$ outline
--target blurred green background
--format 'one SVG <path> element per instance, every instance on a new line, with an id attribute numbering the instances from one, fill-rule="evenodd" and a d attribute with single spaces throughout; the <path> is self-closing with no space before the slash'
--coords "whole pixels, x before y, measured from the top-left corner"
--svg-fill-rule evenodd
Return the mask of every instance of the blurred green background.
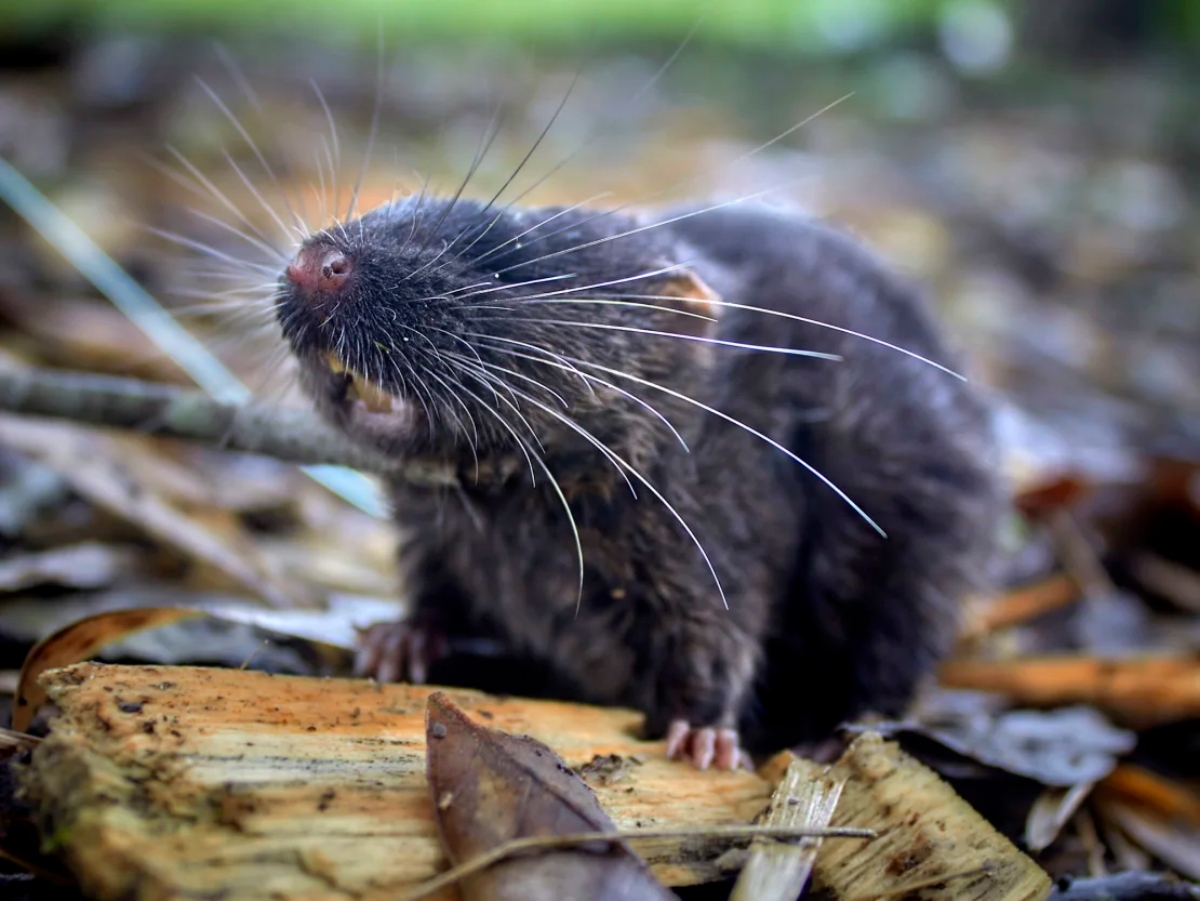
<path id="1" fill-rule="evenodd" d="M 195 255 L 147 234 L 147 225 L 240 257 L 254 252 L 211 220 L 233 215 L 197 172 L 247 216 L 270 224 L 254 190 L 278 209 L 289 203 L 316 221 L 342 208 L 361 173 L 370 205 L 410 190 L 453 191 L 487 145 L 466 192 L 488 196 L 505 183 L 570 92 L 546 138 L 504 196 L 527 202 L 659 203 L 675 198 L 725 199 L 762 194 L 771 202 L 797 204 L 858 234 L 902 271 L 927 284 L 958 338 L 1021 414 L 1013 444 L 1116 467 L 1125 443 L 1200 433 L 1200 222 L 1196 203 L 1200 165 L 1200 4 L 1189 0 L 715 0 L 590 0 L 390 2 L 379 0 L 207 0 L 7 3 L 0 10 L 0 151 L 148 288 L 183 314 L 208 292 L 231 308 L 246 301 Z M 96 296 L 90 287 L 11 213 L 0 209 L 0 301 L 10 322 L 28 326 L 20 310 Z M 268 355 L 237 329 L 234 341 L 212 344 L 251 381 Z M 221 316 L 188 320 L 201 333 L 221 327 Z M 377 100 L 381 116 L 368 162 L 365 149 Z M 97 366 L 66 347 L 57 363 Z"/>
<path id="2" fill-rule="evenodd" d="M 311 27 L 326 36 L 334 33 L 374 35 L 378 23 L 395 30 L 395 39 L 409 44 L 434 38 L 507 38 L 519 41 L 554 41 L 598 34 L 611 39 L 646 38 L 673 39 L 703 12 L 706 20 L 700 31 L 705 40 L 736 45 L 755 45 L 786 50 L 846 49 L 847 44 L 882 44 L 903 33 L 936 27 L 939 21 L 987 8 L 1001 9 L 1007 16 L 1073 21 L 1081 34 L 1100 27 L 1136 29 L 1141 37 L 1166 44 L 1194 45 L 1200 29 L 1200 11 L 1194 3 L 1163 0 L 1065 2 L 964 2 L 953 0 L 750 0 L 702 3 L 691 0 L 447 0 L 435 3 L 422 0 L 345 0 L 335 5 L 319 0 L 46 0 L 36 3 L 6 3 L 7 27 L 27 35 L 66 23 L 88 28 L 217 29 L 224 31 L 265 26 L 302 35 Z"/>

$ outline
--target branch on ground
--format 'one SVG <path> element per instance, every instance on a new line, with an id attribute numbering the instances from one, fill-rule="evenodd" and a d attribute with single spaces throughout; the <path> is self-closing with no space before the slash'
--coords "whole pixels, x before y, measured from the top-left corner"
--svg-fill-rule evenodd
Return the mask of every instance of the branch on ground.
<path id="1" fill-rule="evenodd" d="M 0 409 L 12 413 L 56 418 L 100 426 L 134 430 L 165 437 L 200 441 L 230 450 L 258 454 L 304 465 L 338 465 L 421 484 L 449 484 L 443 469 L 421 460 L 395 461 L 353 444 L 310 411 L 257 403 L 232 404 L 215 401 L 202 392 L 144 381 L 86 373 L 25 369 L 0 372 Z"/>

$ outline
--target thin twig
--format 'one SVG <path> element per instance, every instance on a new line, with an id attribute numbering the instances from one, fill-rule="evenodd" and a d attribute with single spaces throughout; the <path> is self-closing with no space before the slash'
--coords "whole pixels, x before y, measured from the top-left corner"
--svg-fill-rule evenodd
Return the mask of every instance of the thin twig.
<path id="1" fill-rule="evenodd" d="M 530 852 L 572 848 L 587 844 L 602 842 L 625 844 L 630 840 L 703 838 L 711 839 L 774 838 L 783 840 L 813 838 L 844 838 L 873 839 L 878 834 L 870 829 L 847 827 L 807 828 L 752 825 L 733 825 L 669 830 L 652 830 L 629 832 L 599 832 L 519 838 L 502 844 L 436 876 L 402 897 L 401 901 L 417 901 L 507 859 Z"/>
<path id="2" fill-rule="evenodd" d="M 6 728 L 0 726 L 0 760 L 20 751 L 30 749 L 41 743 L 41 738 L 30 734 Z"/>
<path id="3" fill-rule="evenodd" d="M 199 441 L 238 451 L 264 455 L 299 464 L 337 465 L 424 485 L 454 485 L 456 479 L 443 466 L 422 460 L 395 461 L 352 443 L 307 410 L 276 407 L 255 402 L 231 403 L 216 401 L 201 392 L 137 380 L 76 372 L 31 369 L 16 371 L 0 371 L 0 410 L 21 414 L 50 417 L 103 426 L 136 430 L 166 437 Z"/>
<path id="4" fill-rule="evenodd" d="M 0 197 L 69 261 L 104 295 L 211 396 L 231 404 L 251 398 L 251 392 L 205 346 L 178 323 L 173 316 L 142 288 L 76 224 L 44 196 L 12 165 L 0 158 Z M 305 467 L 308 476 L 368 513 L 383 515 L 383 509 L 373 485 L 359 474 L 337 469 Z"/>

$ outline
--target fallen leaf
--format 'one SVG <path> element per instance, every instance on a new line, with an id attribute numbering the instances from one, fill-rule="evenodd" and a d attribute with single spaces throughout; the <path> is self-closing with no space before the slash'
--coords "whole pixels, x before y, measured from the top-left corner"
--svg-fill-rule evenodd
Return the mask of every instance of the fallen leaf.
<path id="1" fill-rule="evenodd" d="M 309 606 L 308 591 L 274 573 L 244 534 L 222 535 L 181 511 L 141 483 L 136 469 L 127 466 L 121 443 L 101 433 L 60 423 L 48 423 L 7 416 L 0 417 L 0 440 L 50 465 L 64 476 L 74 490 L 93 504 L 123 519 L 158 540 L 207 565 L 275 607 Z"/>
<path id="2" fill-rule="evenodd" d="M 110 585 L 121 576 L 134 571 L 140 555 L 136 549 L 92 542 L 86 542 L 42 552 L 10 556 L 0 562 L 0 591 L 16 591 L 40 585 L 52 585 L 82 589 L 96 589 Z"/>
<path id="3" fill-rule="evenodd" d="M 1050 846 L 1058 836 L 1065 824 L 1069 821 L 1092 790 L 1094 783 L 1086 782 L 1067 788 L 1054 786 L 1046 788 L 1033 804 L 1026 819 L 1025 836 L 1025 845 L 1030 852 L 1039 852 Z"/>
<path id="4" fill-rule="evenodd" d="M 477 726 L 440 692 L 429 696 L 426 716 L 427 774 L 443 848 L 454 865 L 469 861 L 516 839 L 601 832 L 614 834 L 613 840 L 566 848 L 548 847 L 535 855 L 507 859 L 461 880 L 464 901 L 476 899 L 527 901 L 575 899 L 618 899 L 658 901 L 675 897 L 655 880 L 645 865 L 616 834 L 616 827 L 600 806 L 590 788 L 547 746 L 527 736 L 517 736 Z"/>
<path id="5" fill-rule="evenodd" d="M 1137 737 L 1131 732 L 1116 728 L 1099 713 L 1089 707 L 1073 707 L 1049 711 L 1016 710 L 989 715 L 943 713 L 939 719 L 927 721 L 872 724 L 871 729 L 890 737 L 921 736 L 980 763 L 1051 786 L 1066 788 L 1101 779 L 1116 767 L 1118 756 L 1133 750 Z"/>
<path id="6" fill-rule="evenodd" d="M 1200 886 L 1184 882 L 1170 874 L 1131 871 L 1093 878 L 1074 878 L 1066 877 L 1058 882 L 1051 897 L 1056 901 L 1200 901 Z"/>
<path id="7" fill-rule="evenodd" d="M 204 612 L 179 608 L 158 607 L 108 612 L 82 619 L 57 631 L 30 649 L 22 667 L 14 700 L 12 726 L 17 733 L 26 731 L 37 711 L 47 697 L 37 678 L 45 671 L 85 660 L 102 647 L 133 632 L 153 628 L 193 617 L 204 616 Z"/>

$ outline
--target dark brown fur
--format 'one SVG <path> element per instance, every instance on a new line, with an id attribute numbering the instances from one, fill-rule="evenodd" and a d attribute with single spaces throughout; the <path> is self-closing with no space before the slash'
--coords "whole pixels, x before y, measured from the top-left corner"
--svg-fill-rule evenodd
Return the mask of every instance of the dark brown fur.
<path id="1" fill-rule="evenodd" d="M 550 670 L 554 694 L 641 709 L 655 734 L 676 718 L 696 725 L 740 729 L 750 748 L 764 751 L 824 736 L 841 721 L 867 711 L 898 715 L 953 638 L 959 602 L 985 569 L 999 507 L 993 448 L 985 408 L 974 388 L 921 361 L 858 337 L 760 312 L 704 304 L 704 283 L 723 301 L 783 311 L 865 333 L 953 367 L 922 300 L 853 241 L 804 218 L 762 207 L 729 207 L 646 227 L 650 219 L 589 211 L 485 210 L 472 202 L 406 200 L 311 239 L 308 246 L 344 254 L 351 271 L 328 290 L 282 282 L 279 315 L 320 409 L 352 435 L 394 454 L 428 457 L 459 473 L 461 489 L 391 485 L 415 632 L 486 636 Z M 326 350 L 400 400 L 396 413 L 369 418 L 345 400 L 347 381 L 321 361 Z M 885 540 L 823 482 L 769 442 L 675 395 L 684 394 L 771 438 L 832 480 L 888 534 Z M 619 467 L 545 407 L 571 418 L 643 475 L 694 531 L 695 541 L 651 489 Z M 534 452 L 558 482 L 579 528 L 585 566 L 581 598 L 576 548 L 566 511 Z M 658 409 L 686 441 L 687 450 L 658 418 L 629 396 L 567 370 L 567 363 L 614 384 Z M 839 354 L 838 362 L 707 342 L 711 340 Z M 705 549 L 724 589 L 727 609 L 696 543 Z M 617 300 L 626 305 L 571 303 L 580 297 Z M 709 310 L 717 323 L 689 314 Z"/>

